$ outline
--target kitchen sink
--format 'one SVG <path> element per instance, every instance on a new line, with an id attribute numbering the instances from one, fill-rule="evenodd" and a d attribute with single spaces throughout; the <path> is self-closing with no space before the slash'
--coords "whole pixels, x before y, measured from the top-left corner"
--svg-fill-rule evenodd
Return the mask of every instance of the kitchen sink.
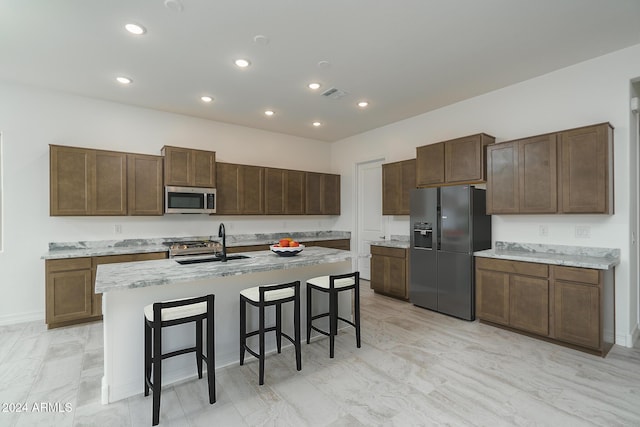
<path id="1" fill-rule="evenodd" d="M 196 258 L 181 260 L 176 260 L 176 262 L 182 265 L 201 263 L 214 262 L 221 262 L 223 258 L 215 256 L 213 257 Z M 226 257 L 227 261 L 250 258 L 249 256 L 243 255 L 229 255 Z"/>

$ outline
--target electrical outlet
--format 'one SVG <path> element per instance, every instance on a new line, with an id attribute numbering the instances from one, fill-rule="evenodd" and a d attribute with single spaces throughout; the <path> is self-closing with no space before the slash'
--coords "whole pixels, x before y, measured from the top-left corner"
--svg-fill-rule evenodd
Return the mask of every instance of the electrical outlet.
<path id="1" fill-rule="evenodd" d="M 546 225 L 539 225 L 539 236 L 543 236 L 544 237 L 548 236 L 548 226 Z"/>
<path id="2" fill-rule="evenodd" d="M 586 239 L 590 238 L 590 233 L 591 229 L 590 226 L 584 225 L 576 225 L 575 228 L 575 237 L 578 238 L 584 238 Z"/>
<path id="3" fill-rule="evenodd" d="M 122 225 L 120 224 L 115 224 L 114 227 L 114 233 L 117 234 L 121 234 L 122 232 Z"/>

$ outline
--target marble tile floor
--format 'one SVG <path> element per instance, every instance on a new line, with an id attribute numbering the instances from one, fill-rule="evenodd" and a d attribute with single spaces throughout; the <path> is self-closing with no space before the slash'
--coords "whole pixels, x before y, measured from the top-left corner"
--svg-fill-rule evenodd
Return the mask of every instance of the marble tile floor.
<path id="1" fill-rule="evenodd" d="M 328 340 L 322 339 L 303 345 L 303 371 L 296 372 L 292 348 L 267 358 L 265 386 L 258 386 L 257 361 L 251 357 L 243 367 L 234 366 L 217 370 L 217 404 L 208 405 L 205 380 L 191 380 L 163 389 L 160 425 L 167 426 L 493 426 L 640 426 L 640 346 L 632 349 L 615 346 L 605 359 L 473 322 L 462 321 L 415 307 L 408 303 L 374 294 L 365 280 L 361 284 L 362 348 L 357 350 L 353 333 L 347 330 L 338 335 L 335 360 L 328 357 Z M 151 426 L 151 398 L 140 395 L 108 405 L 100 404 L 100 385 L 102 373 L 102 324 L 96 323 L 47 331 L 40 322 L 0 327 L 0 426 Z"/>

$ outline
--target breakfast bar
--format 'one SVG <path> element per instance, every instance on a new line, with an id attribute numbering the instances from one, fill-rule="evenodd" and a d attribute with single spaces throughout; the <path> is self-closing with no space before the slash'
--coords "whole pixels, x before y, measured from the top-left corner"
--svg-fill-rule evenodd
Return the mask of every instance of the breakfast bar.
<path id="1" fill-rule="evenodd" d="M 96 291 L 103 294 L 104 344 L 104 374 L 102 382 L 102 401 L 105 405 L 143 392 L 144 341 L 143 328 L 143 306 L 160 301 L 204 295 L 211 293 L 215 294 L 215 347 L 216 369 L 239 362 L 239 292 L 245 288 L 259 285 L 301 281 L 301 300 L 306 300 L 306 280 L 320 275 L 341 274 L 352 271 L 352 256 L 350 251 L 318 247 L 308 247 L 296 256 L 281 257 L 269 251 L 242 253 L 248 257 L 224 262 L 207 262 L 181 265 L 174 259 L 169 259 L 102 265 L 98 266 L 95 285 Z M 186 379 L 195 378 L 197 374 L 191 356 L 170 359 L 163 363 L 163 384 L 169 384 Z M 193 344 L 193 331 L 180 325 L 163 330 L 163 343 L 168 351 Z M 352 310 L 350 295 L 345 295 L 339 301 L 339 315 L 350 319 Z M 327 310 L 328 302 L 315 297 L 313 311 Z M 304 304 L 301 313 L 302 335 L 305 336 L 306 314 Z M 267 338 L 267 352 L 275 351 L 275 339 Z M 248 321 L 257 326 L 257 313 L 249 313 Z M 289 318 L 292 307 L 284 306 L 282 318 Z M 267 312 L 267 324 L 274 322 L 275 314 Z M 283 322 L 283 332 L 290 332 L 292 325 Z"/>

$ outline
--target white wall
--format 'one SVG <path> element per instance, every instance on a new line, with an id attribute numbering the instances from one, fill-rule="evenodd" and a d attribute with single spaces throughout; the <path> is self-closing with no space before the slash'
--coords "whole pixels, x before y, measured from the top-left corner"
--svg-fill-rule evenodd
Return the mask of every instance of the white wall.
<path id="1" fill-rule="evenodd" d="M 632 180 L 636 172 L 635 147 L 630 147 L 630 139 L 633 131 L 630 127 L 631 115 L 629 109 L 630 81 L 640 75 L 640 44 L 632 47 L 533 79 L 371 131 L 332 144 L 332 163 L 343 176 L 342 215 L 336 225 L 338 229 L 354 229 L 354 208 L 355 193 L 353 173 L 356 162 L 383 157 L 388 161 L 402 160 L 415 157 L 415 147 L 481 132 L 495 136 L 498 142 L 608 121 L 614 126 L 615 198 L 615 215 L 497 215 L 493 217 L 493 240 L 617 248 L 621 248 L 621 263 L 616 269 L 616 311 L 617 343 L 630 346 L 638 325 L 637 298 L 637 251 L 630 241 L 631 231 L 635 229 L 637 186 Z M 389 218 L 387 234 L 409 234 L 408 216 Z M 591 239 L 575 239 L 575 224 L 591 226 Z M 538 236 L 539 225 L 547 225 L 549 233 L 547 237 Z"/>
<path id="2" fill-rule="evenodd" d="M 322 142 L 210 121 L 20 86 L 0 84 L 0 130 L 3 140 L 3 249 L 0 253 L 0 324 L 35 319 L 44 319 L 44 261 L 40 259 L 50 241 L 106 240 L 143 237 L 215 235 L 219 221 L 224 221 L 229 234 L 264 232 L 328 230 L 334 229 L 335 217 L 320 216 L 236 217 L 183 215 L 156 217 L 49 217 L 49 144 L 66 145 L 159 155 L 163 145 L 175 145 L 216 151 L 218 161 L 326 172 L 334 172 L 330 163 L 330 145 Z M 122 225 L 122 234 L 114 234 L 114 224 Z"/>

